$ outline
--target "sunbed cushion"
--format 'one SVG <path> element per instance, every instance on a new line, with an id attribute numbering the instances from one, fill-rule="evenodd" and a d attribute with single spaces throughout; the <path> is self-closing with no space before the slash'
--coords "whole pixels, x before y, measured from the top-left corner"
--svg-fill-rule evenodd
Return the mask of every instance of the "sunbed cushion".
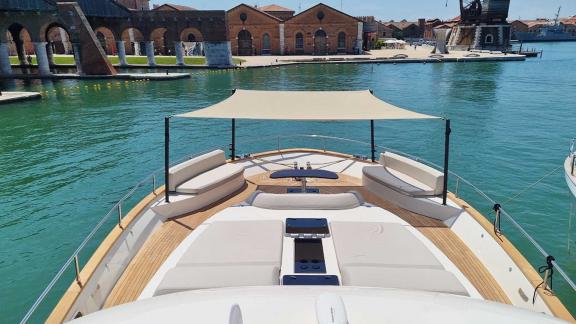
<path id="1" fill-rule="evenodd" d="M 279 220 L 271 220 L 267 221 L 221 221 L 210 224 L 191 245 L 178 262 L 178 266 L 203 265 L 236 265 L 243 264 L 280 266 L 281 262 L 283 231 L 283 222 Z"/>
<path id="2" fill-rule="evenodd" d="M 468 292 L 455 276 L 450 272 L 444 270 L 432 269 L 410 268 L 395 268 L 381 267 L 359 266 L 346 266 L 342 269 L 342 284 L 349 286 L 374 287 L 391 288 L 413 290 L 428 291 L 469 296 Z"/>
<path id="3" fill-rule="evenodd" d="M 356 208 L 364 204 L 361 195 L 354 192 L 335 194 L 276 194 L 256 192 L 246 202 L 252 206 L 266 209 L 279 210 L 340 210 Z"/>
<path id="4" fill-rule="evenodd" d="M 369 222 L 331 222 L 330 226 L 335 246 L 337 258 L 341 268 L 348 266 L 381 266 L 394 267 L 443 269 L 442 265 L 423 243 L 413 234 L 400 224 Z"/>
<path id="5" fill-rule="evenodd" d="M 155 295 L 160 295 L 189 290 L 215 288 L 231 287 L 254 286 L 262 286 L 279 285 L 279 281 L 280 267 L 273 265 L 221 265 L 217 266 L 184 266 L 171 269 L 166 274 L 156 290 Z"/>
<path id="6" fill-rule="evenodd" d="M 394 190 L 402 192 L 404 194 L 411 196 L 435 196 L 435 190 L 407 176 L 403 176 L 382 166 L 368 166 L 363 168 L 363 175 L 377 182 Z"/>
<path id="7" fill-rule="evenodd" d="M 380 160 L 380 164 L 390 170 L 391 169 L 396 171 L 420 182 L 433 190 L 433 194 L 437 195 L 442 193 L 444 176 L 443 173 L 435 169 L 424 164 L 391 152 L 386 152 L 381 154 Z"/>
<path id="8" fill-rule="evenodd" d="M 243 166 L 232 164 L 225 164 L 198 175 L 191 179 L 181 184 L 176 187 L 176 192 L 191 194 L 200 194 L 214 188 L 224 184 L 233 179 L 242 175 L 244 170 Z"/>
<path id="9" fill-rule="evenodd" d="M 226 159 L 224 151 L 220 150 L 216 150 L 196 157 L 169 169 L 170 184 L 169 191 L 175 191 L 177 186 L 190 179 L 206 171 L 213 169 L 226 163 Z"/>

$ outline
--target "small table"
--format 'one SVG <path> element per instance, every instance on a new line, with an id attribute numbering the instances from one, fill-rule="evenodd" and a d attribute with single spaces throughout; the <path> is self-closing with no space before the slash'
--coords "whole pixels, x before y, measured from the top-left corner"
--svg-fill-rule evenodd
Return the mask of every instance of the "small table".
<path id="1" fill-rule="evenodd" d="M 325 170 L 298 169 L 288 169 L 284 170 L 276 171 L 270 174 L 270 178 L 273 179 L 297 178 L 301 178 L 302 186 L 302 193 L 306 193 L 306 188 L 307 178 L 328 179 L 335 180 L 339 178 L 337 173 Z"/>

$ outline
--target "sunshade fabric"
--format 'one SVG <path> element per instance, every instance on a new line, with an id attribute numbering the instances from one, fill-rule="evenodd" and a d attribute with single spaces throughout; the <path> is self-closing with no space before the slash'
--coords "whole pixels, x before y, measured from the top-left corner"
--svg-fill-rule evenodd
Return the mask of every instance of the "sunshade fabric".
<path id="1" fill-rule="evenodd" d="M 415 119 L 435 119 L 439 117 L 422 114 L 403 109 L 387 103 L 374 96 L 369 90 L 361 91 L 271 91 L 237 90 L 233 95 L 221 102 L 207 108 L 178 115 L 175 117 L 195 118 L 249 119 L 258 120 L 309 120 L 316 121 L 339 120 L 392 120 Z"/>

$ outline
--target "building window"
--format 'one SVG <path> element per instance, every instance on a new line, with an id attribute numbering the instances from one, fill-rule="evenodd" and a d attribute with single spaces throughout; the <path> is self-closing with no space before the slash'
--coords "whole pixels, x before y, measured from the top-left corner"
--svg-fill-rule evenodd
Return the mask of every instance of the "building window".
<path id="1" fill-rule="evenodd" d="M 345 49 L 346 47 L 346 34 L 344 32 L 340 32 L 338 35 L 338 48 L 341 49 Z"/>
<path id="2" fill-rule="evenodd" d="M 492 34 L 488 34 L 485 38 L 485 43 L 488 44 L 493 44 L 494 38 Z"/>
<path id="3" fill-rule="evenodd" d="M 295 48 L 300 50 L 304 48 L 304 38 L 302 33 L 297 33 L 296 36 L 295 44 Z"/>
<path id="4" fill-rule="evenodd" d="M 262 38 L 262 54 L 270 54 L 270 48 L 271 50 L 270 41 L 270 37 L 268 33 L 265 33 Z"/>
<path id="5" fill-rule="evenodd" d="M 196 42 L 196 38 L 194 34 L 193 33 L 189 33 L 191 34 L 188 34 L 187 39 L 188 42 Z"/>

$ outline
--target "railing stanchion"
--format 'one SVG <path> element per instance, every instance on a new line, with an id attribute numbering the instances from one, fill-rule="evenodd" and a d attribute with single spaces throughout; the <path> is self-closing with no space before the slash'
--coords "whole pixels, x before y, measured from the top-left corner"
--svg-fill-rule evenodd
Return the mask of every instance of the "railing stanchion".
<path id="1" fill-rule="evenodd" d="M 456 177 L 456 181 L 455 194 L 456 197 L 459 197 L 460 180 L 460 178 L 458 177 Z"/>
<path id="2" fill-rule="evenodd" d="M 79 286 L 82 287 L 82 284 L 80 276 L 80 271 L 79 264 L 78 255 L 75 255 L 74 258 L 75 270 L 75 274 L 76 280 Z"/>
<path id="3" fill-rule="evenodd" d="M 118 204 L 118 224 L 121 229 L 124 229 L 122 225 L 122 199 Z"/>
<path id="4" fill-rule="evenodd" d="M 572 158 L 571 171 L 571 175 L 575 175 L 576 159 L 576 154 L 575 152 Z"/>
<path id="5" fill-rule="evenodd" d="M 153 174 L 153 180 L 152 178 L 153 182 L 152 180 L 153 184 L 153 194 L 156 194 L 156 176 L 157 175 Z"/>
<path id="6" fill-rule="evenodd" d="M 494 233 L 497 235 L 501 234 L 501 205 L 497 203 L 493 206 L 493 210 L 495 211 L 495 219 L 493 224 L 494 228 Z"/>

